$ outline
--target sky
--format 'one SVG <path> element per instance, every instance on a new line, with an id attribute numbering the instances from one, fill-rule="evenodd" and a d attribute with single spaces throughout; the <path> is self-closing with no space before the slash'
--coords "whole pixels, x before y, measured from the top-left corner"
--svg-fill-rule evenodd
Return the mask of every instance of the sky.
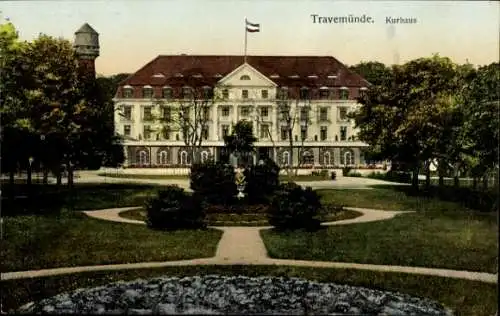
<path id="1" fill-rule="evenodd" d="M 495 1 L 408 1 L 262 0 L 157 0 L 141 1 L 137 0 L 63 1 L 0 1 L 0 24 L 8 20 L 16 26 L 22 39 L 32 40 L 41 33 L 74 41 L 74 31 L 87 22 L 99 33 L 100 55 L 96 61 L 97 74 L 107 75 L 134 72 L 159 55 L 177 54 L 224 55 L 244 55 L 245 17 L 251 22 L 260 24 L 260 33 L 248 33 L 247 55 L 290 55 L 333 56 L 349 66 L 363 61 L 378 61 L 387 64 L 403 63 L 416 58 L 430 56 L 435 53 L 449 57 L 457 63 L 469 62 L 475 65 L 485 65 L 499 60 L 499 46 L 500 4 Z M 355 23 L 351 24 L 314 22 L 313 14 L 323 17 L 360 16 L 372 17 L 373 23 Z M 396 24 L 387 23 L 387 17 L 416 19 L 416 23 Z"/>

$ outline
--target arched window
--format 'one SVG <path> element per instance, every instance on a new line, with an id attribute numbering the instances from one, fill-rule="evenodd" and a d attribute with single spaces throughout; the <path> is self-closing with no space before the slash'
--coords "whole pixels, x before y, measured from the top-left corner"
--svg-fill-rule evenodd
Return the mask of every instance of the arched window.
<path id="1" fill-rule="evenodd" d="M 133 90 L 132 86 L 128 85 L 126 85 L 125 87 L 124 85 L 122 92 L 123 90 L 123 98 L 132 98 L 133 96 Z"/>
<path id="2" fill-rule="evenodd" d="M 187 151 L 184 151 L 184 150 L 180 152 L 180 164 L 183 165 L 187 165 L 189 162 L 188 155 Z"/>
<path id="3" fill-rule="evenodd" d="M 246 75 L 242 75 L 240 78 L 240 80 L 251 80 L 250 76 Z"/>
<path id="4" fill-rule="evenodd" d="M 282 157 L 282 165 L 290 165 L 290 155 L 288 151 L 284 151 L 286 152 L 283 152 Z"/>
<path id="5" fill-rule="evenodd" d="M 168 152 L 166 150 L 162 150 L 157 153 L 157 163 L 160 165 L 167 165 L 168 163 Z"/>
<path id="6" fill-rule="evenodd" d="M 354 164 L 354 155 L 352 151 L 350 150 L 348 150 L 344 152 L 344 165 L 349 166 L 355 165 Z"/>
<path id="7" fill-rule="evenodd" d="M 332 165 L 331 156 L 330 152 L 325 152 L 323 156 L 323 164 L 327 166 Z"/>
<path id="8" fill-rule="evenodd" d="M 141 149 L 136 152 L 136 160 L 139 164 L 140 165 L 147 165 L 150 163 L 149 160 L 149 154 L 147 150 Z"/>
<path id="9" fill-rule="evenodd" d="M 303 151 L 301 159 L 303 164 L 314 164 L 314 155 L 309 151 Z"/>
<path id="10" fill-rule="evenodd" d="M 143 95 L 143 98 L 152 98 L 154 94 L 154 91 L 152 87 L 148 85 L 146 86 L 144 86 L 142 91 Z"/>
<path id="11" fill-rule="evenodd" d="M 206 151 L 202 151 L 201 154 L 201 162 L 204 163 L 209 159 L 209 153 Z"/>

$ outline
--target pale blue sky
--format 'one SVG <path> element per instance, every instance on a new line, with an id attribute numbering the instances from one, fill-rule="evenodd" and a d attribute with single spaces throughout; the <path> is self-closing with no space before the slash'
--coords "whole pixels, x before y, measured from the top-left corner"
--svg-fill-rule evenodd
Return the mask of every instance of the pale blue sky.
<path id="1" fill-rule="evenodd" d="M 223 0 L 167 0 L 161 1 L 110 0 L 106 1 L 14 1 L 0 2 L 1 18 L 8 17 L 18 28 L 21 38 L 30 40 L 41 33 L 73 40 L 74 32 L 86 21 L 100 33 L 101 56 L 96 61 L 97 72 L 106 75 L 122 72 L 134 72 L 159 54 L 244 54 L 244 22 L 245 16 L 252 22 L 261 24 L 261 33 L 248 34 L 248 55 L 331 55 L 349 65 L 362 61 L 375 60 L 388 64 L 404 62 L 418 57 L 429 56 L 433 53 L 451 57 L 455 62 L 464 63 L 467 59 L 478 66 L 499 60 L 499 27 L 500 5 L 494 1 L 387 1 L 255 0 L 251 1 Z M 314 24 L 311 14 L 323 16 L 340 16 L 349 14 L 373 16 L 374 24 Z M 386 16 L 416 18 L 417 24 L 402 24 L 390 26 L 386 21 Z"/>

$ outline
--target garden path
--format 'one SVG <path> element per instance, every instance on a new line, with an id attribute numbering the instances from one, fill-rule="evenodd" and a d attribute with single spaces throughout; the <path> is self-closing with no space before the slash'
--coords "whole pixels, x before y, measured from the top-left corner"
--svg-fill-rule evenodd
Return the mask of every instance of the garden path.
<path id="1" fill-rule="evenodd" d="M 376 271 L 395 272 L 437 276 L 473 280 L 491 283 L 498 283 L 498 275 L 488 273 L 430 268 L 349 263 L 316 261 L 272 259 L 268 257 L 266 249 L 260 235 L 260 230 L 271 228 L 267 227 L 212 227 L 225 231 L 219 243 L 215 257 L 188 260 L 161 262 L 152 262 L 72 267 L 26 271 L 9 272 L 1 274 L 1 280 L 27 278 L 67 274 L 92 271 L 104 271 L 162 267 L 174 266 L 211 265 L 236 265 L 240 264 L 296 266 L 309 267 L 346 268 Z M 358 208 L 347 208 L 363 213 L 360 217 L 335 222 L 323 223 L 325 225 L 341 225 L 375 221 L 386 220 L 407 212 L 386 211 Z M 119 212 L 140 208 L 138 207 L 127 207 L 83 212 L 89 216 L 97 219 L 134 224 L 146 224 L 142 221 L 126 219 L 119 216 Z"/>

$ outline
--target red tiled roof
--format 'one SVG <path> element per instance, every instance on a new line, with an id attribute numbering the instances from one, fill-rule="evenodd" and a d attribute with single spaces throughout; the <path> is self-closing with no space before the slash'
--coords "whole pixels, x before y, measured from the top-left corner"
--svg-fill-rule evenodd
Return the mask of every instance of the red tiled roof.
<path id="1" fill-rule="evenodd" d="M 139 86 L 149 85 L 158 87 L 167 85 L 174 86 L 188 85 L 192 86 L 213 85 L 245 62 L 243 56 L 189 55 L 160 55 L 140 69 L 130 77 L 120 83 L 120 86 L 128 85 Z M 280 86 L 300 86 L 319 87 L 323 86 L 336 87 L 366 87 L 370 84 L 363 78 L 350 70 L 335 58 L 330 56 L 247 56 L 247 63 L 269 78 L 272 75 L 277 74 L 280 78 L 270 78 L 274 82 Z M 161 74 L 165 77 L 155 77 L 156 74 Z M 289 78 L 297 74 L 300 78 Z M 307 78 L 315 74 L 318 78 Z M 337 77 L 333 79 L 327 77 L 332 75 Z M 201 74 L 201 78 L 194 77 Z M 217 78 L 216 75 L 223 75 Z M 182 77 L 177 75 L 182 73 Z"/>

